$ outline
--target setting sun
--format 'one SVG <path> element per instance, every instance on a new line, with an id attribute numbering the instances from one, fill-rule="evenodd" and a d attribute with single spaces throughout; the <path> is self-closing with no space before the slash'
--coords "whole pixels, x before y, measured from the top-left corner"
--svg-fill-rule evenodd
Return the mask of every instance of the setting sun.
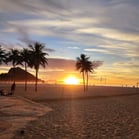
<path id="1" fill-rule="evenodd" d="M 75 78 L 77 77 L 69 76 L 71 77 L 67 77 L 64 81 L 65 84 L 74 85 L 78 85 L 79 83 L 79 79 Z"/>

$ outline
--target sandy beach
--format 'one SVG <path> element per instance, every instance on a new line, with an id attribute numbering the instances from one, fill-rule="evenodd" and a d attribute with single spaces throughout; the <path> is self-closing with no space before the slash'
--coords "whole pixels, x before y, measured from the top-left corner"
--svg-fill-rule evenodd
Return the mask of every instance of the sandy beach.
<path id="1" fill-rule="evenodd" d="M 24 84 L 17 84 L 16 86 L 15 95 L 18 96 L 22 96 L 29 99 L 38 101 L 39 100 L 45 100 L 69 98 L 88 97 L 95 97 L 106 96 L 129 95 L 139 93 L 139 87 L 138 89 L 134 87 L 120 87 L 102 86 L 89 86 L 88 91 L 86 92 L 83 91 L 83 86 L 81 85 L 57 85 L 39 84 L 38 86 L 38 90 L 39 91 L 35 92 L 34 87 L 34 83 L 28 85 L 27 91 L 24 91 Z M 11 84 L 9 83 L 5 84 L 1 84 L 0 87 L 1 88 L 3 88 L 6 92 L 10 92 Z"/>
<path id="2" fill-rule="evenodd" d="M 0 139 L 139 139 L 139 0 L 0 0 Z"/>
<path id="3" fill-rule="evenodd" d="M 113 97 L 104 98 L 77 100 L 59 101 L 41 102 L 45 105 L 54 109 L 52 111 L 41 117 L 37 120 L 29 124 L 25 129 L 25 133 L 23 137 L 24 139 L 28 138 L 29 139 L 47 139 L 45 138 L 54 139 L 109 139 L 107 138 L 114 139 L 124 139 L 122 138 L 131 139 L 139 139 L 139 103 L 139 95 L 135 95 L 131 96 Z M 20 135 L 16 135 L 13 139 L 18 139 Z"/>
<path id="4" fill-rule="evenodd" d="M 16 133 L 20 134 L 21 130 L 22 130 L 26 127 L 29 122 L 35 120 L 39 117 L 43 115 L 52 110 L 53 109 L 48 108 L 48 107 L 35 102 L 31 101 L 28 99 L 18 96 L 1 96 L 0 99 L 0 139 L 11 139 Z"/>
<path id="5" fill-rule="evenodd" d="M 39 92 L 34 92 L 34 86 L 30 84 L 28 91 L 24 92 L 24 85 L 17 85 L 16 91 L 14 96 L 15 98 L 22 97 L 27 98 L 34 101 L 35 105 L 32 102 L 32 106 L 36 107 L 40 105 L 43 106 L 42 109 L 48 108 L 52 110 L 50 112 L 44 113 L 40 116 L 30 121 L 26 122 L 25 126 L 23 126 L 24 132 L 22 135 L 18 132 L 20 128 L 16 128 L 12 137 L 14 139 L 24 138 L 29 139 L 64 139 L 89 139 L 87 138 L 94 139 L 106 139 L 110 138 L 119 139 L 127 138 L 132 139 L 130 138 L 139 139 L 139 102 L 139 93 L 136 88 L 110 87 L 100 87 L 94 86 L 89 88 L 89 91 L 85 94 L 82 89 L 82 86 L 78 86 L 74 87 L 70 86 L 53 86 L 49 85 L 49 86 L 40 85 L 38 91 Z M 3 125 L 3 131 L 6 127 L 5 125 L 6 121 Z M 5 114 L 1 114 L 1 118 L 5 116 Z M 9 126 L 7 122 L 7 127 Z"/>

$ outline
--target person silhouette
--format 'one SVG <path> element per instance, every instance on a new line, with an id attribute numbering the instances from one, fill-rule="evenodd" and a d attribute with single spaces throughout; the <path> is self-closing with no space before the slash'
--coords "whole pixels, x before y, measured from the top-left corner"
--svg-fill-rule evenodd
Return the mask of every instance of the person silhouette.
<path id="1" fill-rule="evenodd" d="M 11 86 L 11 94 L 14 94 L 16 85 L 15 84 L 14 82 Z"/>

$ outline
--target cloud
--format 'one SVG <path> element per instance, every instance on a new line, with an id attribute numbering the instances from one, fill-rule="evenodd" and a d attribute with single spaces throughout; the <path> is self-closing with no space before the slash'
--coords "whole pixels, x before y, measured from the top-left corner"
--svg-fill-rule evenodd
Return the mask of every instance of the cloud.
<path id="1" fill-rule="evenodd" d="M 50 48 L 45 48 L 46 51 L 51 52 L 55 52 L 55 50 Z"/>
<path id="2" fill-rule="evenodd" d="M 17 27 L 16 30 L 17 28 L 17 32 L 19 35 L 18 40 L 22 43 L 24 44 L 17 43 L 19 44 L 19 46 L 26 47 L 30 44 L 34 44 L 37 40 L 30 39 L 32 38 L 30 37 L 28 31 L 27 30 L 22 28 L 23 27 Z M 45 48 L 46 51 L 51 52 L 55 52 L 55 50 L 50 48 Z M 45 45 L 45 44 L 44 43 L 44 45 Z M 10 47 L 10 46 L 9 45 L 9 47 Z M 20 47 L 18 47 L 18 48 L 19 48 Z"/>
<path id="3" fill-rule="evenodd" d="M 8 51 L 12 48 L 19 49 L 20 51 L 23 47 L 23 45 L 19 43 L 10 43 L 0 42 L 0 45 L 7 51 Z"/>
<path id="4" fill-rule="evenodd" d="M 53 58 L 49 58 L 48 61 L 48 68 L 53 69 L 58 69 L 71 70 L 75 70 L 76 69 L 75 66 L 75 61 L 73 60 L 61 59 Z"/>
<path id="5" fill-rule="evenodd" d="M 61 59 L 53 58 L 49 58 L 48 60 L 48 64 L 47 69 L 51 71 L 51 70 L 62 71 L 66 71 L 64 72 L 68 71 L 72 70 L 70 71 L 76 71 L 76 67 L 75 64 L 76 66 L 76 61 L 74 60 Z M 102 66 L 103 62 L 104 61 L 92 61 L 93 69 L 95 69 L 101 66 Z"/>
<path id="6" fill-rule="evenodd" d="M 133 69 L 133 68 L 137 70 L 139 69 L 139 62 L 137 61 L 135 61 L 131 60 L 133 61 L 123 62 L 125 61 L 121 62 L 118 62 L 114 63 L 114 66 L 123 67 L 131 69 Z"/>
<path id="7" fill-rule="evenodd" d="M 103 65 L 103 61 L 93 61 L 92 64 L 92 68 L 95 69 Z"/>
<path id="8" fill-rule="evenodd" d="M 90 48 L 87 48 L 83 50 L 89 52 L 94 52 L 103 53 L 110 54 L 110 51 L 103 49 Z"/>
<path id="9" fill-rule="evenodd" d="M 75 46 L 68 46 L 70 47 L 66 47 L 70 49 L 75 49 L 76 50 L 81 49 L 79 47 Z"/>
<path id="10" fill-rule="evenodd" d="M 134 65 L 138 65 L 139 55 L 138 56 L 139 48 L 139 9 L 139 2 L 136 0 L 94 0 L 69 0 L 26 0 L 22 1 L 20 0 L 0 0 L 0 36 L 1 40 L 0 41 L 3 46 L 8 48 L 10 47 L 26 47 L 26 44 L 33 43 L 34 40 L 41 41 L 45 43 L 50 39 L 52 40 L 48 44 L 47 52 L 56 52 L 48 57 L 60 57 L 64 59 L 66 57 L 72 58 L 84 52 L 88 54 L 93 55 L 93 58 L 97 58 L 106 59 L 105 65 L 102 67 L 105 68 L 107 62 L 112 67 L 107 70 L 110 71 L 119 70 L 114 66 L 119 66 L 114 64 L 123 61 L 128 63 L 131 59 L 135 58 Z M 49 67 L 50 69 L 61 70 L 72 69 L 76 68 L 72 64 L 74 65 L 74 60 L 72 61 L 65 60 L 59 59 L 50 59 Z M 127 65 L 121 67 L 126 71 L 126 68 L 132 72 Z"/>
<path id="11" fill-rule="evenodd" d="M 117 40 L 122 41 L 134 41 L 139 42 L 139 35 L 137 34 L 130 33 L 126 33 L 113 29 L 108 28 L 104 28 L 92 27 L 94 28 L 89 28 L 81 29 L 77 30 L 77 33 L 92 34 L 92 35 L 95 34 L 99 36 L 101 36 L 105 38 Z"/>
<path id="12" fill-rule="evenodd" d="M 34 39 L 33 41 L 28 34 L 28 32 L 24 30 L 27 30 L 22 28 L 17 28 L 17 30 L 20 36 L 18 39 L 20 40 L 18 41 L 22 41 L 20 42 L 27 44 L 25 45 L 33 44 L 34 43 Z"/>

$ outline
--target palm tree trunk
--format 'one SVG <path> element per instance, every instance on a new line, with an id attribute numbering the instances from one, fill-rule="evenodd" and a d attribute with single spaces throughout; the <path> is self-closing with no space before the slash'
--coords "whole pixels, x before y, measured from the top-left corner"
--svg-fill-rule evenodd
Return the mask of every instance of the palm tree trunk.
<path id="1" fill-rule="evenodd" d="M 27 63 L 25 61 L 25 91 L 27 91 Z"/>
<path id="2" fill-rule="evenodd" d="M 82 74 L 83 74 L 83 81 L 84 91 L 85 93 L 85 75 L 84 70 Z"/>
<path id="3" fill-rule="evenodd" d="M 86 74 L 87 78 L 86 87 L 86 91 L 88 91 L 88 71 Z"/>
<path id="4" fill-rule="evenodd" d="M 38 69 L 36 69 L 36 75 L 35 88 L 35 92 L 37 92 L 38 79 Z"/>
<path id="5" fill-rule="evenodd" d="M 13 65 L 13 75 L 14 73 L 13 78 L 13 82 L 15 85 L 15 65 Z"/>

